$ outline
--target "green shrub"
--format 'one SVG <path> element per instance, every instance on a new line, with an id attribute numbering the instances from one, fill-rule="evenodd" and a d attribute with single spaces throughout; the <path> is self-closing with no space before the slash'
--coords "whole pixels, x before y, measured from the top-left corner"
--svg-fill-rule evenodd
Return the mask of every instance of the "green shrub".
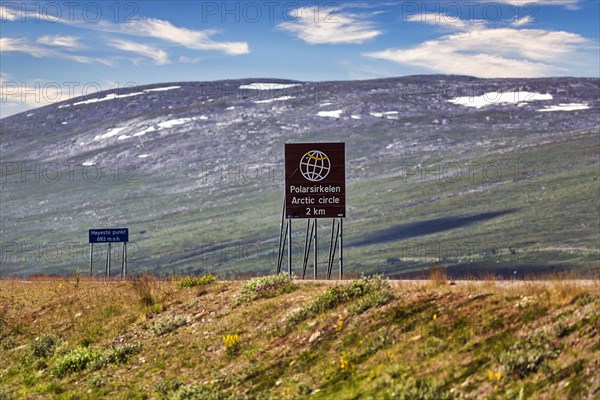
<path id="1" fill-rule="evenodd" d="M 60 378 L 72 373 L 80 372 L 86 369 L 95 370 L 100 369 L 109 364 L 114 364 L 125 363 L 133 355 L 139 353 L 141 345 L 139 343 L 135 344 L 127 344 L 119 346 L 115 346 L 105 351 L 84 347 L 77 347 L 59 358 L 55 364 L 52 372 L 56 376 Z"/>
<path id="2" fill-rule="evenodd" d="M 498 361 L 505 366 L 508 372 L 518 377 L 522 378 L 538 370 L 546 361 L 558 357 L 559 351 L 548 339 L 541 331 L 523 339 L 523 341 L 516 343 L 507 350 L 501 353 L 498 357 Z"/>
<path id="3" fill-rule="evenodd" d="M 210 274 L 208 274 L 200 277 L 196 276 L 188 276 L 183 278 L 178 284 L 179 288 L 191 288 L 196 286 L 207 285 L 216 281 L 217 279 L 216 277 Z"/>
<path id="4" fill-rule="evenodd" d="M 161 336 L 165 334 L 173 331 L 181 326 L 185 325 L 188 321 L 187 322 L 187 317 L 183 316 L 176 315 L 174 316 L 167 316 L 160 319 L 154 321 L 150 327 L 150 330 L 157 336 Z"/>
<path id="5" fill-rule="evenodd" d="M 53 355 L 58 342 L 56 338 L 50 335 L 43 335 L 42 337 L 35 341 L 30 344 L 30 348 L 33 356 L 39 358 L 45 358 L 49 357 Z"/>
<path id="6" fill-rule="evenodd" d="M 126 363 L 129 359 L 132 356 L 139 353 L 141 348 L 141 343 L 136 343 L 134 344 L 126 344 L 118 346 L 115 346 L 105 352 L 103 356 L 107 364 L 115 364 Z"/>
<path id="7" fill-rule="evenodd" d="M 147 319 L 151 319 L 162 312 L 165 311 L 165 306 L 161 303 L 155 303 L 155 304 L 143 307 L 143 310 Z"/>
<path id="8" fill-rule="evenodd" d="M 597 296 L 587 292 L 577 296 L 574 300 L 574 302 L 577 306 L 581 306 L 582 307 L 586 305 L 591 303 L 596 300 Z"/>
<path id="9" fill-rule="evenodd" d="M 219 392 L 219 391 L 208 386 L 188 385 L 184 385 L 175 392 L 170 396 L 170 400 L 222 400 L 223 398 Z"/>
<path id="10" fill-rule="evenodd" d="M 350 285 L 345 287 L 350 300 L 358 298 L 383 289 L 389 289 L 389 283 L 385 280 L 379 275 L 374 275 L 372 276 L 362 276 L 358 279 L 354 280 Z"/>
<path id="11" fill-rule="evenodd" d="M 460 399 L 458 397 L 449 391 L 443 388 L 441 384 L 436 381 L 432 381 L 421 379 L 408 378 L 395 386 L 389 398 L 401 400 L 449 400 Z"/>
<path id="12" fill-rule="evenodd" d="M 299 395 L 304 396 L 310 395 L 312 392 L 312 391 L 311 387 L 307 384 L 303 382 L 300 382 L 297 387 L 298 393 Z"/>
<path id="13" fill-rule="evenodd" d="M 561 321 L 556 324 L 553 329 L 555 336 L 559 339 L 566 337 L 575 331 L 576 327 L 575 325 L 569 325 L 566 323 Z"/>
<path id="14" fill-rule="evenodd" d="M 93 365 L 96 367 L 100 367 L 103 363 L 102 351 L 84 347 L 78 347 L 58 359 L 53 369 L 53 374 L 58 377 L 63 377 L 71 373 L 79 372 Z"/>
<path id="15" fill-rule="evenodd" d="M 167 378 L 167 380 L 159 383 L 155 386 L 155 390 L 157 394 L 159 394 L 160 398 L 166 399 L 172 392 L 176 392 L 183 384 L 177 380 L 172 378 Z"/>
<path id="16" fill-rule="evenodd" d="M 285 273 L 280 273 L 282 274 L 265 276 L 254 278 L 249 281 L 243 286 L 240 301 L 251 301 L 262 298 L 270 298 L 275 297 L 284 293 L 288 293 L 293 291 L 298 287 L 293 282 L 293 278 Z"/>
<path id="17" fill-rule="evenodd" d="M 299 309 L 293 311 L 286 316 L 287 322 L 292 325 L 313 317 L 321 313 L 335 308 L 339 305 L 351 301 L 358 300 L 352 307 L 352 311 L 359 313 L 363 312 L 370 308 L 384 304 L 388 302 L 393 298 L 391 292 L 388 282 L 384 280 L 378 275 L 368 277 L 364 276 L 351 282 L 349 285 L 338 285 L 329 288 L 322 294 L 318 296 L 305 306 Z"/>
<path id="18" fill-rule="evenodd" d="M 0 337 L 0 349 L 5 350 L 9 350 L 13 349 L 18 346 L 17 342 L 10 336 L 3 337 L 5 338 Z"/>
<path id="19" fill-rule="evenodd" d="M 190 384 L 184 385 L 175 380 L 169 380 L 157 385 L 156 390 L 161 399 L 176 400 L 223 400 L 231 398 L 229 397 L 225 397 L 220 391 L 218 386 L 209 384 L 201 385 L 196 385 Z"/>
<path id="20" fill-rule="evenodd" d="M 381 306 L 386 304 L 394 298 L 390 290 L 376 290 L 376 291 L 369 293 L 363 297 L 357 300 L 355 304 L 353 304 L 351 310 L 357 314 L 359 314 L 369 309 Z"/>

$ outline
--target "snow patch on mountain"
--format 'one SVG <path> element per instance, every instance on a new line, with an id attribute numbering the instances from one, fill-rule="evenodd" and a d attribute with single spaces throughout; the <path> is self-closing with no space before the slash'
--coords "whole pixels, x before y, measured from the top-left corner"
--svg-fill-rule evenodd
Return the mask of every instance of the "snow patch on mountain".
<path id="1" fill-rule="evenodd" d="M 323 117 L 336 118 L 340 118 L 343 111 L 341 110 L 334 110 L 332 111 L 319 111 L 316 116 Z"/>
<path id="2" fill-rule="evenodd" d="M 537 110 L 539 112 L 546 112 L 567 111 L 572 111 L 585 110 L 590 109 L 589 104 L 585 103 L 562 103 L 558 105 L 546 106 L 545 108 Z"/>
<path id="3" fill-rule="evenodd" d="M 147 133 L 155 131 L 156 129 L 156 128 L 152 126 L 147 128 L 132 135 L 133 137 L 137 137 L 145 135 Z"/>
<path id="4" fill-rule="evenodd" d="M 161 129 L 165 129 L 172 128 L 172 127 L 185 124 L 194 120 L 196 118 L 178 118 L 180 119 L 175 119 L 161 122 L 158 124 L 158 128 Z"/>
<path id="5" fill-rule="evenodd" d="M 96 135 L 93 140 L 95 141 L 107 139 L 118 135 L 126 128 L 123 127 L 119 127 L 121 128 L 114 128 L 109 130 L 104 134 L 100 135 Z"/>
<path id="6" fill-rule="evenodd" d="M 543 94 L 532 92 L 520 91 L 518 92 L 489 92 L 479 96 L 468 96 L 456 97 L 447 101 L 453 104 L 479 109 L 485 107 L 493 105 L 515 104 L 536 101 L 552 100 L 553 96 L 550 94 Z"/>
<path id="7" fill-rule="evenodd" d="M 241 85 L 238 89 L 257 90 L 278 90 L 291 88 L 296 87 L 301 85 L 299 84 L 289 84 L 267 83 L 250 83 L 252 84 Z"/>
<path id="8" fill-rule="evenodd" d="M 130 93 L 121 95 L 114 93 L 108 94 L 104 97 L 100 98 L 94 98 L 73 103 L 73 106 L 96 103 L 101 102 L 112 100 L 137 96 L 147 93 L 152 92 L 162 92 L 181 88 L 181 86 L 168 86 L 166 87 L 160 87 L 148 89 L 144 89 L 143 91 Z M 70 107 L 72 104 L 67 104 L 58 106 L 59 109 L 62 108 Z"/>
<path id="9" fill-rule="evenodd" d="M 127 94 L 119 95 L 114 93 L 108 94 L 105 97 L 101 98 L 95 98 L 77 102 L 73 103 L 73 106 L 81 105 L 86 104 L 91 104 L 106 101 L 117 99 L 125 98 L 144 94 L 143 90 L 142 92 L 135 92 Z"/>
<path id="10" fill-rule="evenodd" d="M 181 86 L 169 86 L 167 87 L 160 87 L 148 89 L 145 89 L 144 92 L 156 92 L 172 90 L 181 88 Z"/>
<path id="11" fill-rule="evenodd" d="M 398 119 L 398 116 L 399 112 L 397 111 L 386 111 L 384 112 L 370 112 L 370 115 L 376 118 L 396 119 Z"/>
<path id="12" fill-rule="evenodd" d="M 284 101 L 293 99 L 296 97 L 290 96 L 283 96 L 278 98 L 268 99 L 264 100 L 254 101 L 255 104 L 265 104 L 272 103 L 278 101 Z"/>

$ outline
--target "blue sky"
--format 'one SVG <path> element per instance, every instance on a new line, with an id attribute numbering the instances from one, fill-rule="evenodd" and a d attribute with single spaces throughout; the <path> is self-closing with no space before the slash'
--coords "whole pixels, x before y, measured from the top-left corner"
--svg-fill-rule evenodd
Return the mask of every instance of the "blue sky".
<path id="1" fill-rule="evenodd" d="M 32 108 L 103 89 L 153 83 L 261 77 L 316 81 L 362 79 L 419 74 L 459 74 L 487 77 L 599 76 L 600 0 L 539 0 L 535 2 L 514 0 L 476 1 L 268 1 L 54 1 L 46 2 L 0 1 L 0 43 L 1 115 L 6 116 Z"/>

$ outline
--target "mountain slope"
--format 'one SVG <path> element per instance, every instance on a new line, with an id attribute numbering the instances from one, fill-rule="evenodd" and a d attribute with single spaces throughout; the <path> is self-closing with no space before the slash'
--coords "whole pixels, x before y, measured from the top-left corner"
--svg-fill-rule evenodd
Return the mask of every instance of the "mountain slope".
<path id="1" fill-rule="evenodd" d="M 346 260 L 349 271 L 381 271 L 393 276 L 411 276 L 439 259 L 455 274 L 525 274 L 552 270 L 575 269 L 583 273 L 598 271 L 600 254 L 599 187 L 599 79 L 568 78 L 485 80 L 458 76 L 418 76 L 383 80 L 313 83 L 265 79 L 169 83 L 98 93 L 1 119 L 0 155 L 2 159 L 1 230 L 3 245 L 1 274 L 65 273 L 87 268 L 87 228 L 130 227 L 129 266 L 134 272 L 148 269 L 164 273 L 180 271 L 211 271 L 222 276 L 273 271 L 276 259 L 283 188 L 283 146 L 285 142 L 344 141 L 347 149 L 348 215 L 345 226 Z M 296 264 L 301 263 L 304 223 L 294 223 Z M 326 263 L 329 221 L 321 221 L 320 264 Z M 95 259 L 99 274 L 103 268 L 105 249 L 96 248 Z"/>

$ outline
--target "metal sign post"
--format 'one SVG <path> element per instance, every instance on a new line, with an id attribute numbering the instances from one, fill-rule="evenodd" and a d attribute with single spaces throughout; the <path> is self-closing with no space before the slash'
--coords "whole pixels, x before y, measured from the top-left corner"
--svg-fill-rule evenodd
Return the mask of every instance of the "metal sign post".
<path id="1" fill-rule="evenodd" d="M 341 218 L 340 217 L 339 222 L 340 231 L 339 238 L 340 243 L 339 258 L 339 279 L 342 280 L 343 278 L 343 219 Z"/>
<path id="2" fill-rule="evenodd" d="M 280 231 L 279 246 L 278 252 L 277 267 L 277 274 L 281 273 L 282 266 L 284 254 L 285 246 L 287 242 L 287 230 L 288 226 L 287 222 L 285 218 L 285 200 L 284 202 L 282 210 Z"/>
<path id="3" fill-rule="evenodd" d="M 90 276 L 94 275 L 93 274 L 93 243 L 90 243 L 89 263 L 90 269 Z"/>
<path id="4" fill-rule="evenodd" d="M 288 272 L 291 277 L 292 275 L 292 227 L 292 223 L 291 219 L 288 219 L 288 227 L 287 231 L 288 235 Z"/>
<path id="5" fill-rule="evenodd" d="M 339 242 L 338 264 L 339 266 L 339 279 L 342 280 L 343 278 L 343 218 L 338 219 L 333 219 L 330 243 L 330 250 L 328 260 L 327 279 L 330 279 L 333 271 L 333 267 L 335 262 L 335 258 Z"/>
<path id="6" fill-rule="evenodd" d="M 123 244 L 122 251 L 121 273 L 121 277 L 122 279 L 127 272 L 127 244 L 125 241 Z"/>
<path id="7" fill-rule="evenodd" d="M 311 246 L 314 238 L 315 244 L 315 250 L 314 268 L 316 269 L 317 257 L 316 259 L 317 249 L 316 242 L 317 238 L 316 233 L 317 223 L 317 219 L 309 219 L 307 222 L 307 228 L 305 238 L 304 254 L 303 263 L 303 268 L 302 279 L 304 279 L 306 274 L 306 270 L 308 266 L 309 259 Z M 315 272 L 315 278 L 316 276 L 316 271 Z"/>
<path id="8" fill-rule="evenodd" d="M 318 253 L 317 232 L 318 231 L 317 226 L 317 219 L 313 219 L 314 233 L 314 275 L 313 277 L 316 281 L 317 277 L 317 267 Z"/>
<path id="9" fill-rule="evenodd" d="M 330 277 L 339 240 L 340 252 L 340 280 L 343 275 L 343 261 L 341 247 L 341 221 L 346 215 L 345 192 L 345 143 L 298 143 L 296 144 L 285 144 L 285 197 L 282 217 L 277 272 L 281 272 L 281 266 L 286 242 L 288 247 L 288 273 L 292 275 L 292 236 L 291 229 L 292 219 L 308 219 L 306 231 L 302 270 L 302 278 L 305 278 L 312 243 L 314 239 L 314 254 L 313 277 L 317 280 L 318 266 L 318 246 L 317 223 L 320 218 L 332 218 L 334 223 L 330 245 L 330 252 L 328 260 L 327 276 Z M 336 234 L 336 218 L 338 221 Z M 283 225 L 286 218 L 288 223 Z"/>
<path id="10" fill-rule="evenodd" d="M 109 277 L 110 277 L 111 256 L 111 243 L 108 243 L 107 257 L 106 270 L 106 276 Z"/>

